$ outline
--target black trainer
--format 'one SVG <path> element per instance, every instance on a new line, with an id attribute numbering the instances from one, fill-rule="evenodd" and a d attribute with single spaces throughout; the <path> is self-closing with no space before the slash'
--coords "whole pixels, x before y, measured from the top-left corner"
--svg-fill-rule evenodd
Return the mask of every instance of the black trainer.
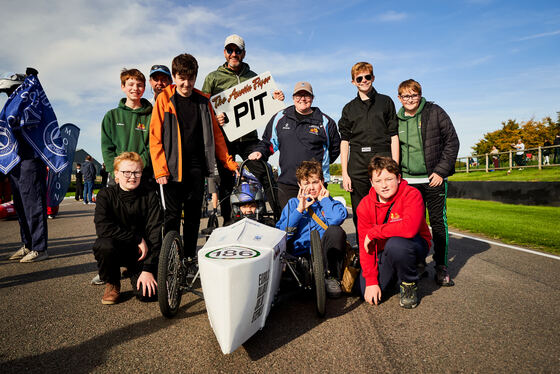
<path id="1" fill-rule="evenodd" d="M 437 265 L 436 268 L 436 273 L 434 278 L 437 284 L 441 286 L 448 287 L 454 286 L 454 281 L 450 278 L 449 274 L 445 265 Z"/>
<path id="2" fill-rule="evenodd" d="M 415 282 L 406 283 L 408 282 L 402 282 L 400 286 L 400 303 L 399 301 L 400 306 L 404 308 L 409 309 L 415 308 L 418 304 L 417 291 L 417 286 Z"/>

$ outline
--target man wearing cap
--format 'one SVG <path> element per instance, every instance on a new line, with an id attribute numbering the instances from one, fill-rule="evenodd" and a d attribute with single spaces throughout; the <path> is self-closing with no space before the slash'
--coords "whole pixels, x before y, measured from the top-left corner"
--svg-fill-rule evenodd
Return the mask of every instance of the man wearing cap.
<path id="1" fill-rule="evenodd" d="M 150 70 L 149 77 L 149 82 L 151 86 L 154 96 L 150 103 L 155 105 L 155 101 L 160 92 L 162 92 L 168 85 L 172 83 L 172 79 L 170 71 L 168 67 L 164 65 L 153 65 Z"/>
<path id="2" fill-rule="evenodd" d="M 316 107 L 312 107 L 314 97 L 312 87 L 309 82 L 297 82 L 294 88 L 293 95 L 294 104 L 275 114 L 267 124 L 262 140 L 257 146 L 254 152 L 249 155 L 249 159 L 254 160 L 263 157 L 267 158 L 276 151 L 280 151 L 279 160 L 280 174 L 278 178 L 278 195 L 280 206 L 284 207 L 290 198 L 297 197 L 300 188 L 295 173 L 302 161 L 316 160 L 322 165 L 324 181 L 328 182 L 330 178 L 329 165 L 335 161 L 340 153 L 340 137 L 335 123 L 330 117 L 323 113 Z"/>
<path id="3" fill-rule="evenodd" d="M 241 36 L 233 34 L 226 38 L 224 45 L 224 55 L 226 62 L 208 75 L 205 79 L 202 89 L 203 92 L 212 96 L 237 85 L 258 75 L 250 69 L 249 65 L 243 61 L 246 55 L 245 42 Z M 218 169 L 220 177 L 219 189 L 219 193 L 221 212 L 224 221 L 230 221 L 231 213 L 231 208 L 229 200 L 225 198 L 231 194 L 235 180 L 230 171 L 226 169 L 220 164 L 218 164 Z M 226 134 L 222 131 L 225 139 L 229 154 L 235 158 L 237 154 L 245 161 L 259 141 L 257 131 L 255 130 L 233 141 L 229 141 Z M 272 191 L 265 176 L 266 171 L 260 162 L 246 163 L 249 169 L 261 182 L 266 191 L 267 199 L 272 202 Z M 225 124 L 225 113 L 217 113 L 216 117 L 221 127 Z M 283 92 L 278 90 L 273 93 L 273 98 L 283 101 L 284 97 Z"/>

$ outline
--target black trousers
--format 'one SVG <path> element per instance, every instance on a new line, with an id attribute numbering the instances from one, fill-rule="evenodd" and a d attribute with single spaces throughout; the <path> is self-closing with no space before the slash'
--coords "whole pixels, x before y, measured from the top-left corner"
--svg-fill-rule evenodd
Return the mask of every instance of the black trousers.
<path id="1" fill-rule="evenodd" d="M 184 255 L 188 257 L 194 257 L 196 252 L 202 205 L 204 193 L 204 185 L 205 177 L 201 168 L 192 168 L 184 171 L 183 176 L 183 182 L 169 182 L 163 186 L 165 202 L 164 221 L 164 235 L 170 231 L 176 231 L 180 233 L 181 213 L 184 212 L 183 229 Z"/>
<path id="2" fill-rule="evenodd" d="M 425 240 L 418 234 L 412 239 L 397 237 L 392 237 L 388 239 L 382 252 L 378 254 L 378 282 L 383 294 L 397 282 L 418 282 L 419 278 L 417 271 L 417 264 L 426 258 L 429 248 Z M 365 279 L 360 271 L 360 285 L 363 297 L 366 288 Z"/>
<path id="3" fill-rule="evenodd" d="M 97 238 L 94 243 L 93 248 L 94 256 L 97 261 L 100 279 L 111 284 L 119 284 L 121 278 L 120 267 L 126 267 L 131 273 L 140 273 L 142 270 L 142 262 L 137 261 L 140 256 L 138 245 L 135 243 L 122 241 L 109 238 Z"/>
<path id="4" fill-rule="evenodd" d="M 434 187 L 430 187 L 428 183 L 418 184 L 410 184 L 421 192 L 425 205 L 427 209 L 432 230 L 434 246 L 434 252 L 433 259 L 437 265 L 443 265 L 447 266 L 448 260 L 448 243 L 449 239 L 446 209 L 447 188 L 448 183 L 445 179 L 440 186 Z"/>
<path id="5" fill-rule="evenodd" d="M 299 186 L 295 185 L 290 185 L 279 183 L 278 184 L 278 197 L 280 208 L 281 209 L 283 209 L 286 205 L 290 199 L 297 196 L 299 192 Z"/>
<path id="6" fill-rule="evenodd" d="M 332 277 L 334 277 L 338 280 L 342 280 L 342 267 L 346 252 L 346 242 L 347 236 L 344 230 L 339 226 L 329 226 L 323 235 L 321 241 L 324 263 L 324 267 Z"/>
<path id="7" fill-rule="evenodd" d="M 232 217 L 232 211 L 229 197 L 231 196 L 235 182 L 235 174 L 223 166 L 221 162 L 217 160 L 217 163 L 220 180 L 218 191 L 221 213 L 225 221 L 230 221 Z M 274 207 L 273 202 L 277 195 L 274 179 L 271 186 L 268 180 L 266 169 L 261 161 L 250 161 L 245 164 L 251 172 L 259 181 L 264 188 L 267 199 L 279 217 L 282 207 Z M 228 147 L 228 151 L 234 159 L 238 154 L 243 160 L 247 160 L 248 156 L 252 153 L 258 141 L 237 142 L 237 141 L 232 143 L 227 143 Z"/>
<path id="8" fill-rule="evenodd" d="M 366 174 L 359 177 L 351 177 L 352 187 L 352 192 L 350 193 L 352 209 L 352 217 L 356 230 L 356 234 L 358 237 L 358 226 L 357 222 L 358 218 L 356 212 L 358 206 L 362 199 L 367 196 L 369 192 L 371 187 L 371 183 Z"/>
<path id="9" fill-rule="evenodd" d="M 48 230 L 47 226 L 46 181 L 47 175 L 46 166 L 40 159 L 36 158 L 35 159 L 23 160 L 13 167 L 9 174 L 14 204 L 20 227 L 20 232 L 22 240 L 26 247 L 37 252 L 47 251 Z"/>
<path id="10" fill-rule="evenodd" d="M 83 199 L 83 182 L 76 182 L 76 189 L 75 194 L 75 198 L 78 202 L 81 199 Z"/>

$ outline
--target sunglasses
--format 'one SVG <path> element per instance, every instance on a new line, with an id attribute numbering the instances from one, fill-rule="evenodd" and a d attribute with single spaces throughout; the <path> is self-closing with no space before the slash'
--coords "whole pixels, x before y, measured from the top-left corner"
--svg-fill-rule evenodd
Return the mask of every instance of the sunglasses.
<path id="1" fill-rule="evenodd" d="M 370 74 L 368 74 L 364 76 L 359 76 L 355 78 L 355 79 L 357 83 L 361 83 L 364 79 L 367 81 L 371 81 L 372 79 L 372 75 Z"/>
<path id="2" fill-rule="evenodd" d="M 162 65 L 153 65 L 151 68 L 151 70 L 157 70 L 161 69 L 166 71 L 169 69 L 166 66 Z"/>
<path id="3" fill-rule="evenodd" d="M 227 47 L 226 50 L 227 54 L 231 55 L 234 52 L 238 55 L 242 54 L 245 51 L 237 48 L 235 48 Z"/>

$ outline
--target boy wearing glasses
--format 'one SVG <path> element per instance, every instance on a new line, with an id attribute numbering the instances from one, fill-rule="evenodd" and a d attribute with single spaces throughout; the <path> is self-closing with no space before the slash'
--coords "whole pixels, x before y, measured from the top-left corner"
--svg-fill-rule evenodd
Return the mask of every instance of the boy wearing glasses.
<path id="1" fill-rule="evenodd" d="M 433 102 L 428 102 L 422 95 L 421 85 L 412 78 L 401 83 L 398 88 L 398 97 L 402 105 L 398 113 L 399 123 L 399 135 L 401 155 L 401 163 L 403 178 L 412 186 L 420 190 L 428 212 L 434 240 L 434 253 L 433 257 L 436 267 L 435 282 L 442 286 L 453 286 L 454 284 L 447 271 L 448 258 L 448 230 L 446 212 L 447 178 L 455 172 L 455 163 L 459 148 L 459 140 L 451 119 L 443 109 Z"/>
<path id="2" fill-rule="evenodd" d="M 142 157 L 137 152 L 125 152 L 114 159 L 113 169 L 116 184 L 103 189 L 98 193 L 94 219 L 96 230 L 97 238 L 93 246 L 93 251 L 98 265 L 100 280 L 107 283 L 102 300 L 102 304 L 108 305 L 117 303 L 120 295 L 120 267 L 125 266 L 131 275 L 131 285 L 136 297 L 143 301 L 153 299 L 157 290 L 156 276 L 159 252 L 161 245 L 161 224 L 163 219 L 158 196 L 155 191 L 147 189 L 145 185 L 140 184 L 143 167 Z"/>
<path id="3" fill-rule="evenodd" d="M 278 178 L 278 199 L 282 209 L 291 198 L 297 197 L 300 189 L 296 175 L 296 170 L 303 161 L 315 160 L 321 164 L 324 180 L 328 182 L 330 178 L 329 165 L 336 160 L 340 153 L 340 137 L 335 122 L 318 108 L 312 106 L 314 97 L 311 85 L 307 82 L 297 82 L 294 88 L 293 95 L 294 105 L 287 108 L 277 113 L 271 118 L 266 127 L 261 141 L 249 157 L 250 161 L 263 157 L 267 158 L 276 151 L 280 152 L 279 160 L 280 174 Z"/>
<path id="4" fill-rule="evenodd" d="M 152 106 L 148 100 L 142 98 L 145 91 L 145 76 L 138 69 L 125 69 L 121 71 L 120 77 L 121 83 L 121 90 L 125 93 L 126 97 L 120 100 L 118 107 L 107 112 L 103 118 L 101 130 L 101 148 L 104 162 L 112 180 L 114 176 L 113 164 L 116 157 L 124 151 L 133 151 L 139 154 L 142 159 L 144 167 L 142 179 L 146 181 L 152 178 L 151 160 L 148 146 L 149 138 L 149 126 L 151 118 Z"/>
<path id="5" fill-rule="evenodd" d="M 378 93 L 372 85 L 375 79 L 372 64 L 365 62 L 358 62 L 351 69 L 352 84 L 356 86 L 358 90 L 357 97 L 345 105 L 338 123 L 341 139 L 341 164 L 344 190 L 350 191 L 354 224 L 358 229 L 356 210 L 362 198 L 367 195 L 371 186 L 367 171 L 369 160 L 376 155 L 392 157 L 398 164 L 399 160 L 399 147 L 397 129 L 397 120 L 395 106 L 391 97 Z"/>
<path id="6" fill-rule="evenodd" d="M 237 170 L 237 164 L 228 153 L 224 139 L 214 116 L 210 101 L 206 95 L 194 88 L 198 71 L 198 63 L 192 55 L 184 53 L 175 57 L 172 62 L 172 73 L 175 83 L 168 86 L 157 97 L 150 124 L 150 149 L 156 182 L 162 186 L 165 201 L 164 224 L 164 233 L 171 231 L 180 232 L 181 212 L 184 211 L 183 237 L 185 256 L 195 257 L 204 191 L 205 177 L 216 177 L 218 158 L 231 175 Z"/>
<path id="7" fill-rule="evenodd" d="M 245 43 L 242 37 L 233 33 L 227 37 L 224 44 L 224 51 L 225 63 L 216 70 L 208 74 L 203 84 L 202 91 L 211 97 L 230 88 L 235 86 L 244 81 L 254 78 L 257 74 L 251 70 L 249 65 L 243 61 L 246 54 Z M 235 160 L 237 154 L 245 161 L 258 143 L 259 142 L 257 130 L 255 130 L 231 142 L 227 138 L 226 134 L 222 131 L 229 153 Z M 218 165 L 218 169 L 220 177 L 219 190 L 219 194 L 221 213 L 225 221 L 230 221 L 231 217 L 231 207 L 228 196 L 232 193 L 235 180 L 231 173 L 220 165 Z M 261 162 L 255 163 L 249 162 L 247 165 L 249 169 L 259 180 L 265 189 L 268 201 L 273 201 L 271 186 L 268 185 L 268 181 L 266 177 L 266 172 Z M 224 113 L 217 113 L 216 116 L 219 126 L 223 126 L 226 120 Z M 283 101 L 284 97 L 282 91 L 278 90 L 272 94 L 275 99 Z"/>

